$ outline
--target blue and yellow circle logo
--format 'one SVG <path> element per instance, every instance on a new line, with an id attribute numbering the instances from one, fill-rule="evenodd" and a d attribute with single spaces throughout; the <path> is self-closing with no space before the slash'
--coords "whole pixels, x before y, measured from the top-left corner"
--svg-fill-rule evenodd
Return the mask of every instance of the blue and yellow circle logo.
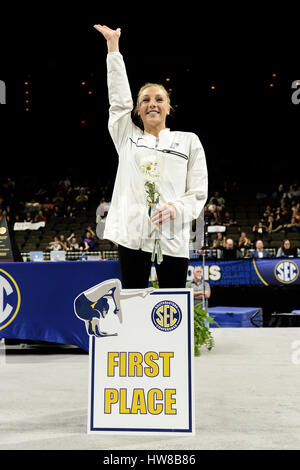
<path id="1" fill-rule="evenodd" d="M 156 328 L 162 331 L 168 332 L 172 331 L 177 328 L 180 324 L 182 319 L 182 313 L 180 307 L 174 302 L 169 300 L 165 300 L 157 303 L 154 307 L 151 314 L 151 318 L 153 323 Z"/>
<path id="2" fill-rule="evenodd" d="M 16 282 L 11 275 L 2 269 L 0 269 L 0 330 L 6 328 L 15 318 L 18 313 L 20 307 L 21 301 L 21 297 L 19 288 Z"/>
<path id="3" fill-rule="evenodd" d="M 289 260 L 285 260 L 278 263 L 277 263 L 274 270 L 274 274 L 277 280 L 282 283 L 287 284 L 293 283 L 294 282 L 298 279 L 299 275 L 299 270 L 297 264 L 294 262 Z"/>

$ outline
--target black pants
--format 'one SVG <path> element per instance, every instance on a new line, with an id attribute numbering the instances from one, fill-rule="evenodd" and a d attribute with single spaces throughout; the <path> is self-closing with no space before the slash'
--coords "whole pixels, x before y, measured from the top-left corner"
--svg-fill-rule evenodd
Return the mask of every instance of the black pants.
<path id="1" fill-rule="evenodd" d="M 152 264 L 151 259 L 151 253 L 146 252 L 139 250 L 130 249 L 118 244 L 119 262 L 121 276 L 122 288 L 126 289 L 141 288 L 147 288 Z M 162 288 L 184 288 L 186 284 L 188 265 L 189 261 L 188 258 L 175 257 L 164 255 L 162 263 L 158 265 L 155 257 L 155 265 L 159 287 Z"/>

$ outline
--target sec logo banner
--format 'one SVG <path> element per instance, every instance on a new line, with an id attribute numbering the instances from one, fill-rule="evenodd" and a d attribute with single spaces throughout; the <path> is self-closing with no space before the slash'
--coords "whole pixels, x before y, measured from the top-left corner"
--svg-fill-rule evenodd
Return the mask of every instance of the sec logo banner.
<path id="1" fill-rule="evenodd" d="M 291 261 L 282 261 L 275 265 L 274 273 L 277 280 L 283 283 L 287 284 L 292 283 L 296 281 L 299 275 L 299 270 L 297 264 Z"/>
<path id="2" fill-rule="evenodd" d="M 18 313 L 20 307 L 21 301 L 21 297 L 19 288 L 16 282 L 11 275 L 2 269 L 0 269 L 0 330 L 6 328 L 15 318 Z"/>
<path id="3" fill-rule="evenodd" d="M 180 308 L 174 301 L 165 300 L 157 303 L 154 307 L 151 314 L 152 322 L 156 328 L 162 331 L 169 332 L 174 330 L 180 325 L 182 317 L 182 313 Z"/>

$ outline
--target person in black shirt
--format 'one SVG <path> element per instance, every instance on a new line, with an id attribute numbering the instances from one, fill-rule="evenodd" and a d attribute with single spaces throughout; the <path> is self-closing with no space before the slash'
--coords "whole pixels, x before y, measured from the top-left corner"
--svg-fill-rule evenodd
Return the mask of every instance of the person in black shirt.
<path id="1" fill-rule="evenodd" d="M 228 260 L 242 258 L 242 254 L 239 249 L 235 246 L 233 240 L 229 238 L 228 238 L 225 243 L 225 246 L 222 251 L 222 258 L 226 260 Z"/>
<path id="2" fill-rule="evenodd" d="M 296 248 L 292 248 L 289 240 L 288 239 L 284 239 L 282 244 L 280 248 L 279 248 L 277 252 L 276 257 L 297 257 L 297 252 Z"/>

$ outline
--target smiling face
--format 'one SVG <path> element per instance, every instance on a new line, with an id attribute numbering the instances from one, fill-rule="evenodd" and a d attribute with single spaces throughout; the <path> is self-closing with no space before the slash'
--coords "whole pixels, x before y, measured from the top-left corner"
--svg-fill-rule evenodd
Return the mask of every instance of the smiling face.
<path id="1" fill-rule="evenodd" d="M 142 121 L 146 131 L 153 129 L 163 130 L 166 126 L 166 118 L 170 111 L 170 107 L 169 98 L 165 90 L 161 87 L 157 85 L 153 85 L 145 88 L 139 93 L 137 108 L 137 113 Z"/>

